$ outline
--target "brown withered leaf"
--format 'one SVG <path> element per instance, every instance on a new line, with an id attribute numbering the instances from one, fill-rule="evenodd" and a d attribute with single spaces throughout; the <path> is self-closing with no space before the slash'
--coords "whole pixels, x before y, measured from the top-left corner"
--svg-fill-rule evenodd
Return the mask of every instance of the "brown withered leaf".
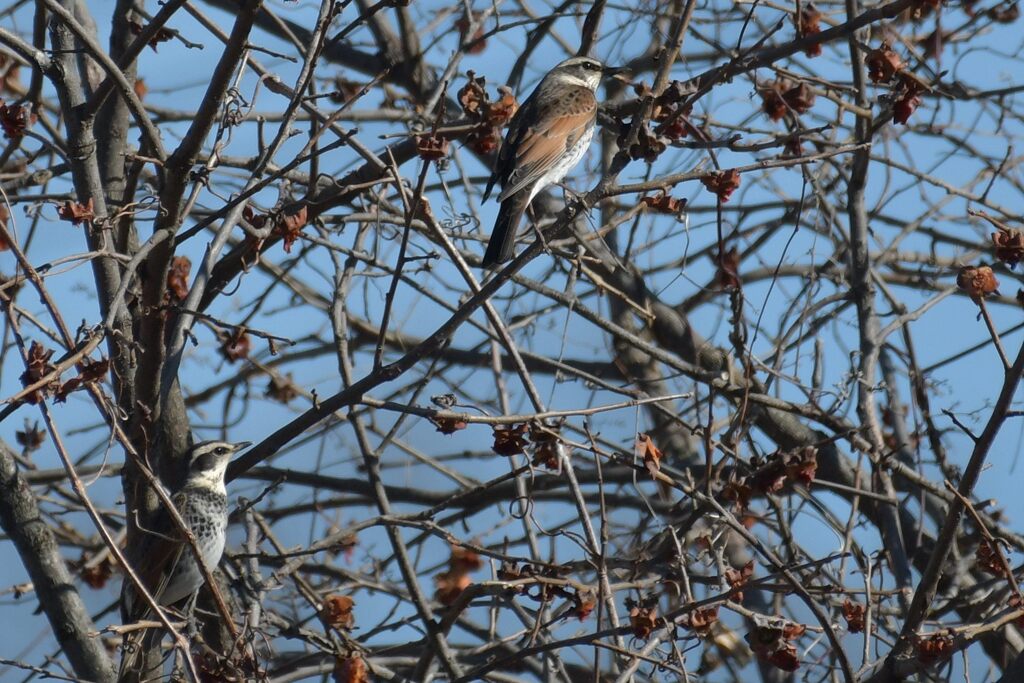
<path id="1" fill-rule="evenodd" d="M 683 198 L 675 198 L 665 192 L 660 192 L 655 195 L 642 196 L 640 200 L 641 204 L 653 211 L 663 214 L 678 215 L 683 211 L 687 203 L 687 199 Z"/>
<path id="2" fill-rule="evenodd" d="M 245 221 L 253 228 L 257 230 L 263 229 L 269 217 L 267 215 L 256 213 L 255 209 L 250 205 L 248 205 L 243 209 L 242 216 Z"/>
<path id="3" fill-rule="evenodd" d="M 143 78 L 137 78 L 133 85 L 133 89 L 135 94 L 140 100 L 144 99 L 148 92 L 148 86 Z"/>
<path id="4" fill-rule="evenodd" d="M 368 668 L 364 659 L 355 652 L 346 657 L 340 657 L 336 658 L 332 676 L 334 683 L 367 683 L 370 681 Z"/>
<path id="5" fill-rule="evenodd" d="M 663 454 L 653 441 L 649 435 L 645 433 L 638 433 L 636 438 L 635 447 L 635 451 L 643 460 L 645 466 L 651 475 L 654 476 L 660 471 L 660 464 Z"/>
<path id="6" fill-rule="evenodd" d="M 715 261 L 717 266 L 716 277 L 716 281 L 719 286 L 725 290 L 736 289 L 740 288 L 742 284 L 738 274 L 740 255 L 737 247 L 733 246 L 721 256 L 716 256 Z"/>
<path id="7" fill-rule="evenodd" d="M 893 105 L 893 121 L 898 124 L 903 125 L 907 124 L 911 115 L 915 112 L 917 107 L 921 104 L 921 98 L 922 86 L 915 79 L 911 78 L 905 74 L 901 74 L 900 79 L 901 84 L 898 91 L 898 95 Z"/>
<path id="8" fill-rule="evenodd" d="M 976 304 L 998 289 L 999 283 L 990 267 L 982 265 L 983 266 L 965 266 L 959 272 L 957 278 L 957 284 Z"/>
<path id="9" fill-rule="evenodd" d="M 493 126 L 487 123 L 483 123 L 471 131 L 466 137 L 465 143 L 469 148 L 482 155 L 488 155 L 494 153 L 497 149 L 501 141 L 501 137 L 499 131 Z"/>
<path id="10" fill-rule="evenodd" d="M 435 416 L 427 418 L 436 426 L 438 432 L 448 435 L 452 434 L 457 431 L 463 430 L 467 428 L 468 424 L 465 420 L 457 416 Z"/>
<path id="11" fill-rule="evenodd" d="M 868 69 L 868 74 L 873 83 L 889 83 L 896 74 L 903 66 L 902 58 L 890 47 L 888 42 L 883 41 L 880 46 L 868 52 L 865 58 L 865 64 Z"/>
<path id="12" fill-rule="evenodd" d="M 783 120 L 788 110 L 787 105 L 782 94 L 790 85 L 788 81 L 780 79 L 767 86 L 761 88 L 760 93 L 762 100 L 762 110 L 772 122 Z"/>
<path id="13" fill-rule="evenodd" d="M 797 27 L 799 36 L 805 38 L 821 33 L 820 21 L 821 19 L 821 13 L 815 8 L 813 4 L 809 3 L 800 11 L 799 16 L 794 14 L 794 23 Z M 812 58 L 821 55 L 822 51 L 822 46 L 820 42 L 806 47 L 804 51 L 807 56 Z"/>
<path id="14" fill-rule="evenodd" d="M 733 193 L 740 185 L 740 173 L 735 169 L 729 169 L 727 170 L 711 172 L 700 179 L 705 188 L 716 195 L 723 203 L 727 202 Z"/>
<path id="15" fill-rule="evenodd" d="M 1006 576 L 1006 570 L 1004 565 L 1000 558 L 1000 554 L 997 549 L 993 547 L 987 539 L 982 539 L 977 548 L 975 555 L 976 561 L 980 569 L 995 576 Z"/>
<path id="16" fill-rule="evenodd" d="M 533 446 L 533 454 L 532 463 L 536 466 L 541 466 L 554 471 L 561 467 L 561 453 L 563 449 L 563 445 L 559 437 L 559 425 L 532 423 L 529 429 L 529 439 Z"/>
<path id="17" fill-rule="evenodd" d="M 844 618 L 847 622 L 848 630 L 852 633 L 859 633 L 863 631 L 865 627 L 865 616 L 866 610 L 865 606 L 859 604 L 846 599 L 843 604 L 842 609 Z"/>
<path id="18" fill-rule="evenodd" d="M 308 218 L 308 208 L 304 203 L 302 206 L 287 213 L 281 213 L 275 223 L 274 232 L 281 237 L 285 252 L 290 254 L 292 246 L 301 233 L 303 227 L 307 224 Z"/>
<path id="19" fill-rule="evenodd" d="M 104 358 L 96 361 L 85 359 L 78 365 L 79 374 L 65 382 L 53 393 L 56 402 L 65 402 L 69 394 L 81 388 L 87 384 L 101 381 L 109 369 L 109 360 Z"/>
<path id="20" fill-rule="evenodd" d="M 731 567 L 727 567 L 723 576 L 731 589 L 736 589 L 744 587 L 753 575 L 754 567 L 754 562 L 751 560 L 738 570 Z M 740 603 L 743 599 L 743 595 L 741 591 L 733 594 L 730 600 Z"/>
<path id="21" fill-rule="evenodd" d="M 275 375 L 271 377 L 267 387 L 264 392 L 266 396 L 278 402 L 286 404 L 300 395 L 298 390 L 294 383 L 291 373 L 281 376 Z"/>
<path id="22" fill-rule="evenodd" d="M 800 637 L 807 630 L 804 625 L 782 620 L 755 620 L 755 627 L 746 635 L 746 639 L 752 650 L 758 657 L 776 667 L 785 671 L 795 671 L 799 666 L 796 648 L 790 641 Z"/>
<path id="23" fill-rule="evenodd" d="M 493 434 L 494 442 L 492 448 L 495 453 L 508 457 L 524 453 L 527 442 L 525 436 L 527 429 L 527 424 L 523 423 L 518 425 L 511 425 L 506 427 L 498 425 L 493 428 Z"/>
<path id="24" fill-rule="evenodd" d="M 511 120 L 518 110 L 519 105 L 511 89 L 506 86 L 499 86 L 498 91 L 499 95 L 496 101 L 490 102 L 486 105 L 484 118 L 490 125 L 500 128 L 504 126 Z"/>
<path id="25" fill-rule="evenodd" d="M 79 203 L 68 200 L 62 206 L 58 207 L 58 217 L 62 220 L 69 221 L 74 225 L 78 225 L 86 221 L 90 221 L 95 218 L 94 209 L 94 202 L 91 196 L 86 204 Z"/>
<path id="26" fill-rule="evenodd" d="M 47 349 L 38 342 L 34 340 L 30 346 L 26 363 L 26 369 L 20 377 L 23 387 L 31 386 L 56 370 L 56 366 L 49 362 L 54 353 L 54 349 Z M 25 399 L 29 404 L 36 405 L 45 399 L 47 395 L 60 387 L 59 379 L 55 377 L 48 382 L 26 395 Z"/>
<path id="27" fill-rule="evenodd" d="M 28 128 L 32 126 L 37 119 L 36 114 L 26 105 L 8 105 L 0 99 L 0 126 L 3 130 L 6 138 L 16 142 L 24 136 Z"/>
<path id="28" fill-rule="evenodd" d="M 806 83 L 801 82 L 784 91 L 783 98 L 785 102 L 791 109 L 800 114 L 804 114 L 812 108 L 816 98 L 814 93 Z"/>
<path id="29" fill-rule="evenodd" d="M 340 630 L 350 630 L 354 625 L 354 617 L 353 613 L 354 601 L 350 596 L 332 594 L 327 597 L 321 607 L 319 614 L 322 622 L 329 627 Z"/>
<path id="30" fill-rule="evenodd" d="M 721 490 L 721 496 L 723 501 L 731 503 L 738 509 L 743 510 L 749 506 L 753 491 L 752 487 L 748 484 L 745 478 L 738 476 L 734 471 Z"/>
<path id="31" fill-rule="evenodd" d="M 916 643 L 917 655 L 919 661 L 926 665 L 933 664 L 948 659 L 953 653 L 953 647 L 954 643 L 953 636 L 946 633 L 937 632 L 928 636 L 918 636 Z"/>
<path id="32" fill-rule="evenodd" d="M 485 87 L 486 82 L 484 77 L 477 77 L 473 70 L 468 70 L 467 75 L 467 83 L 457 93 L 457 99 L 467 117 L 478 120 L 482 118 L 489 99 Z"/>
<path id="33" fill-rule="evenodd" d="M 654 606 L 647 607 L 636 605 L 631 608 L 629 613 L 631 628 L 635 637 L 639 639 L 646 640 L 658 625 L 658 617 L 657 608 Z"/>
<path id="34" fill-rule="evenodd" d="M 992 241 L 995 247 L 995 255 L 997 259 L 1005 263 L 1012 268 L 1016 266 L 1021 260 L 1024 260 L 1024 234 L 1019 230 L 1011 229 L 997 231 L 991 234 Z"/>
<path id="35" fill-rule="evenodd" d="M 449 142 L 447 139 L 437 135 L 420 135 L 416 137 L 417 143 L 417 152 L 421 159 L 428 161 L 435 161 L 446 158 L 448 154 Z"/>
<path id="36" fill-rule="evenodd" d="M 684 618 L 681 622 L 683 626 L 693 631 L 702 638 L 706 638 L 710 636 L 715 623 L 718 621 L 718 605 L 709 607 L 695 609 Z"/>
<path id="37" fill-rule="evenodd" d="M 187 298 L 189 289 L 189 279 L 191 267 L 191 262 L 189 258 L 185 256 L 177 256 L 173 258 L 167 276 L 167 296 L 171 303 L 177 303 L 183 301 Z"/>
<path id="38" fill-rule="evenodd" d="M 449 568 L 453 571 L 465 573 L 478 570 L 483 567 L 483 562 L 478 553 L 471 549 L 452 544 L 450 548 Z"/>
<path id="39" fill-rule="evenodd" d="M 220 349 L 221 353 L 229 362 L 234 363 L 242 359 L 248 358 L 251 348 L 251 339 L 244 328 L 236 328 L 229 333 L 223 333 Z"/>
<path id="40" fill-rule="evenodd" d="M 642 159 L 649 163 L 653 163 L 667 148 L 666 144 L 659 136 L 652 132 L 647 122 L 643 122 L 638 132 L 637 141 L 627 148 L 628 137 L 631 125 L 627 123 L 621 124 L 617 143 L 620 149 L 624 149 L 632 160 Z"/>

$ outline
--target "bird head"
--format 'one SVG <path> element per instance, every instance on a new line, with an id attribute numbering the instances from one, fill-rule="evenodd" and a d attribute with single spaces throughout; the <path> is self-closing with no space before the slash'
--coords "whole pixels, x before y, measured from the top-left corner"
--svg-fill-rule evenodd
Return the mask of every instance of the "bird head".
<path id="1" fill-rule="evenodd" d="M 190 450 L 188 459 L 189 463 L 185 485 L 223 490 L 225 472 L 232 455 L 250 445 L 250 441 L 234 443 L 221 441 L 206 441 L 195 444 Z"/>
<path id="2" fill-rule="evenodd" d="M 609 77 L 622 72 L 622 68 L 606 66 L 596 59 L 583 56 L 577 56 L 568 59 L 555 66 L 550 73 L 549 77 L 565 82 L 583 86 L 596 91 L 603 77 Z"/>

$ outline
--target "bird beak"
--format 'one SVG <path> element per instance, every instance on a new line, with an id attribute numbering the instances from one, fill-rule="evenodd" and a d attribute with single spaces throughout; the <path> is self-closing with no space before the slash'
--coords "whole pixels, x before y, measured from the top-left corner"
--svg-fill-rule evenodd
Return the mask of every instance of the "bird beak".
<path id="1" fill-rule="evenodd" d="M 234 450 L 236 452 L 240 451 L 252 445 L 252 442 L 248 441 L 244 441 L 233 444 Z"/>
<path id="2" fill-rule="evenodd" d="M 608 66 L 604 66 L 602 69 L 603 77 L 612 77 L 629 71 L 629 68 L 625 66 L 616 67 Z"/>

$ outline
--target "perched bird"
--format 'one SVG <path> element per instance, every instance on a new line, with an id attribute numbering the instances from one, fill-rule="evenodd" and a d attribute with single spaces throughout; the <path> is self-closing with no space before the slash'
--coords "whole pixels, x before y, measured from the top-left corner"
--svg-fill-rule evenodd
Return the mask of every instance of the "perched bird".
<path id="1" fill-rule="evenodd" d="M 233 454 L 248 446 L 249 442 L 232 443 L 217 441 L 206 441 L 193 445 L 187 455 L 188 469 L 184 484 L 170 497 L 185 524 L 193 534 L 204 564 L 211 572 L 216 568 L 224 551 L 228 518 L 227 497 L 224 479 L 227 466 Z M 134 559 L 133 566 L 143 584 L 161 607 L 174 605 L 194 595 L 203 584 L 203 575 L 181 529 L 166 510 L 161 509 L 155 520 L 139 530 L 140 541 L 129 555 Z M 149 604 L 138 595 L 130 579 L 125 578 L 122 585 L 121 609 L 124 623 L 131 623 L 146 618 L 150 612 Z M 126 637 L 125 654 L 122 660 L 122 671 L 134 661 L 138 644 L 146 642 L 132 633 Z"/>
<path id="2" fill-rule="evenodd" d="M 495 183 L 499 181 L 503 191 L 498 196 L 501 206 L 481 265 L 491 267 L 509 260 L 513 255 L 516 233 L 523 214 L 536 195 L 547 186 L 559 183 L 582 158 L 593 136 L 598 106 L 595 93 L 603 77 L 620 73 L 622 69 L 605 66 L 597 60 L 589 57 L 572 57 L 555 66 L 544 78 L 519 109 L 511 121 L 484 195 L 484 201 L 488 198 Z"/>

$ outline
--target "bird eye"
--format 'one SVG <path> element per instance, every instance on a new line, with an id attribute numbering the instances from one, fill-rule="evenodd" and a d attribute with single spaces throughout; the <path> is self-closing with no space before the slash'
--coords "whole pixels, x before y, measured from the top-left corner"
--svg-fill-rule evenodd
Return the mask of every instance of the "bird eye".
<path id="1" fill-rule="evenodd" d="M 224 455 L 228 453 L 229 452 L 227 448 L 223 446 L 220 446 L 215 449 L 214 453 L 217 455 Z"/>

